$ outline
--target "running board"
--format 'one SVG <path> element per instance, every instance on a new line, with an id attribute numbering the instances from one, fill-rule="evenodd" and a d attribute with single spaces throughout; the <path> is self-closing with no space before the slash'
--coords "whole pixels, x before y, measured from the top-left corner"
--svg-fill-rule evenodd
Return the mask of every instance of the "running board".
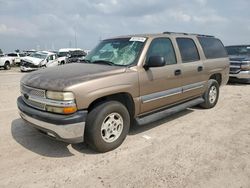
<path id="1" fill-rule="evenodd" d="M 143 125 L 157 121 L 171 115 L 184 110 L 191 107 L 195 106 L 204 102 L 204 99 L 201 97 L 186 102 L 161 111 L 148 115 L 147 115 L 143 117 L 137 117 L 136 119 L 136 123 L 137 121 L 138 125 Z"/>

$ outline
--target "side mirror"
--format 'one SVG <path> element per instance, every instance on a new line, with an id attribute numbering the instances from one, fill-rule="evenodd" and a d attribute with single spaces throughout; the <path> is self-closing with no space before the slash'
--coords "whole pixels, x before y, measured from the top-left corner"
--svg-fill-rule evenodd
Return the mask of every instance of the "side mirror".
<path id="1" fill-rule="evenodd" d="M 166 65 L 166 62 L 164 57 L 160 56 L 151 56 L 147 59 L 149 60 L 145 63 L 144 67 L 147 71 L 150 67 L 161 67 Z"/>

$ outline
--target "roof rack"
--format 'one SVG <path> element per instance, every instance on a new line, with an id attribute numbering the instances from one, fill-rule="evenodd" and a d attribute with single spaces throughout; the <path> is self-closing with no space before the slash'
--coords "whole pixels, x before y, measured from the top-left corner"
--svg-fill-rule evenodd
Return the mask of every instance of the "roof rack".
<path id="1" fill-rule="evenodd" d="M 190 35 L 187 33 L 175 32 L 171 32 L 167 31 L 162 33 L 165 34 L 177 34 Z"/>
<path id="2" fill-rule="evenodd" d="M 163 34 L 176 34 L 189 35 L 194 35 L 202 37 L 213 37 L 215 36 L 209 35 L 200 34 L 190 33 L 185 33 L 177 32 L 173 32 L 165 31 L 167 32 L 163 32 Z"/>

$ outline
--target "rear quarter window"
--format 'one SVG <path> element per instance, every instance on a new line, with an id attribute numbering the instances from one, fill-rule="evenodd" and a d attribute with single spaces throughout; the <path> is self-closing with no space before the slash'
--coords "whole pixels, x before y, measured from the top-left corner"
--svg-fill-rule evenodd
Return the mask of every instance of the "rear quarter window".
<path id="1" fill-rule="evenodd" d="M 198 37 L 198 39 L 201 45 L 204 52 L 206 58 L 208 59 L 223 58 L 228 56 L 224 46 L 220 40 L 216 38 L 208 37 Z"/>

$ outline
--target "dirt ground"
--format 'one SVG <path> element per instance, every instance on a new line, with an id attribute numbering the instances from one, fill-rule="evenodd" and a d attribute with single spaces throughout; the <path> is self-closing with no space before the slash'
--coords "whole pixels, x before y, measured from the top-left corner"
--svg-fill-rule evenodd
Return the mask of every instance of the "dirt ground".
<path id="1" fill-rule="evenodd" d="M 124 143 L 116 150 L 103 154 L 98 154 L 90 150 L 83 144 L 72 145 L 52 140 L 32 128 L 25 125 L 18 115 L 16 104 L 16 99 L 19 95 L 19 80 L 24 75 L 16 69 L 8 71 L 0 70 L 0 89 L 1 93 L 0 104 L 0 187 L 109 187 L 187 187 L 194 188 L 199 187 L 218 188 L 250 188 L 250 85 L 236 84 L 227 85 L 221 88 L 220 98 L 216 107 L 209 110 L 204 110 L 197 108 L 188 109 L 184 111 L 159 122 L 139 127 L 133 127 Z"/>

